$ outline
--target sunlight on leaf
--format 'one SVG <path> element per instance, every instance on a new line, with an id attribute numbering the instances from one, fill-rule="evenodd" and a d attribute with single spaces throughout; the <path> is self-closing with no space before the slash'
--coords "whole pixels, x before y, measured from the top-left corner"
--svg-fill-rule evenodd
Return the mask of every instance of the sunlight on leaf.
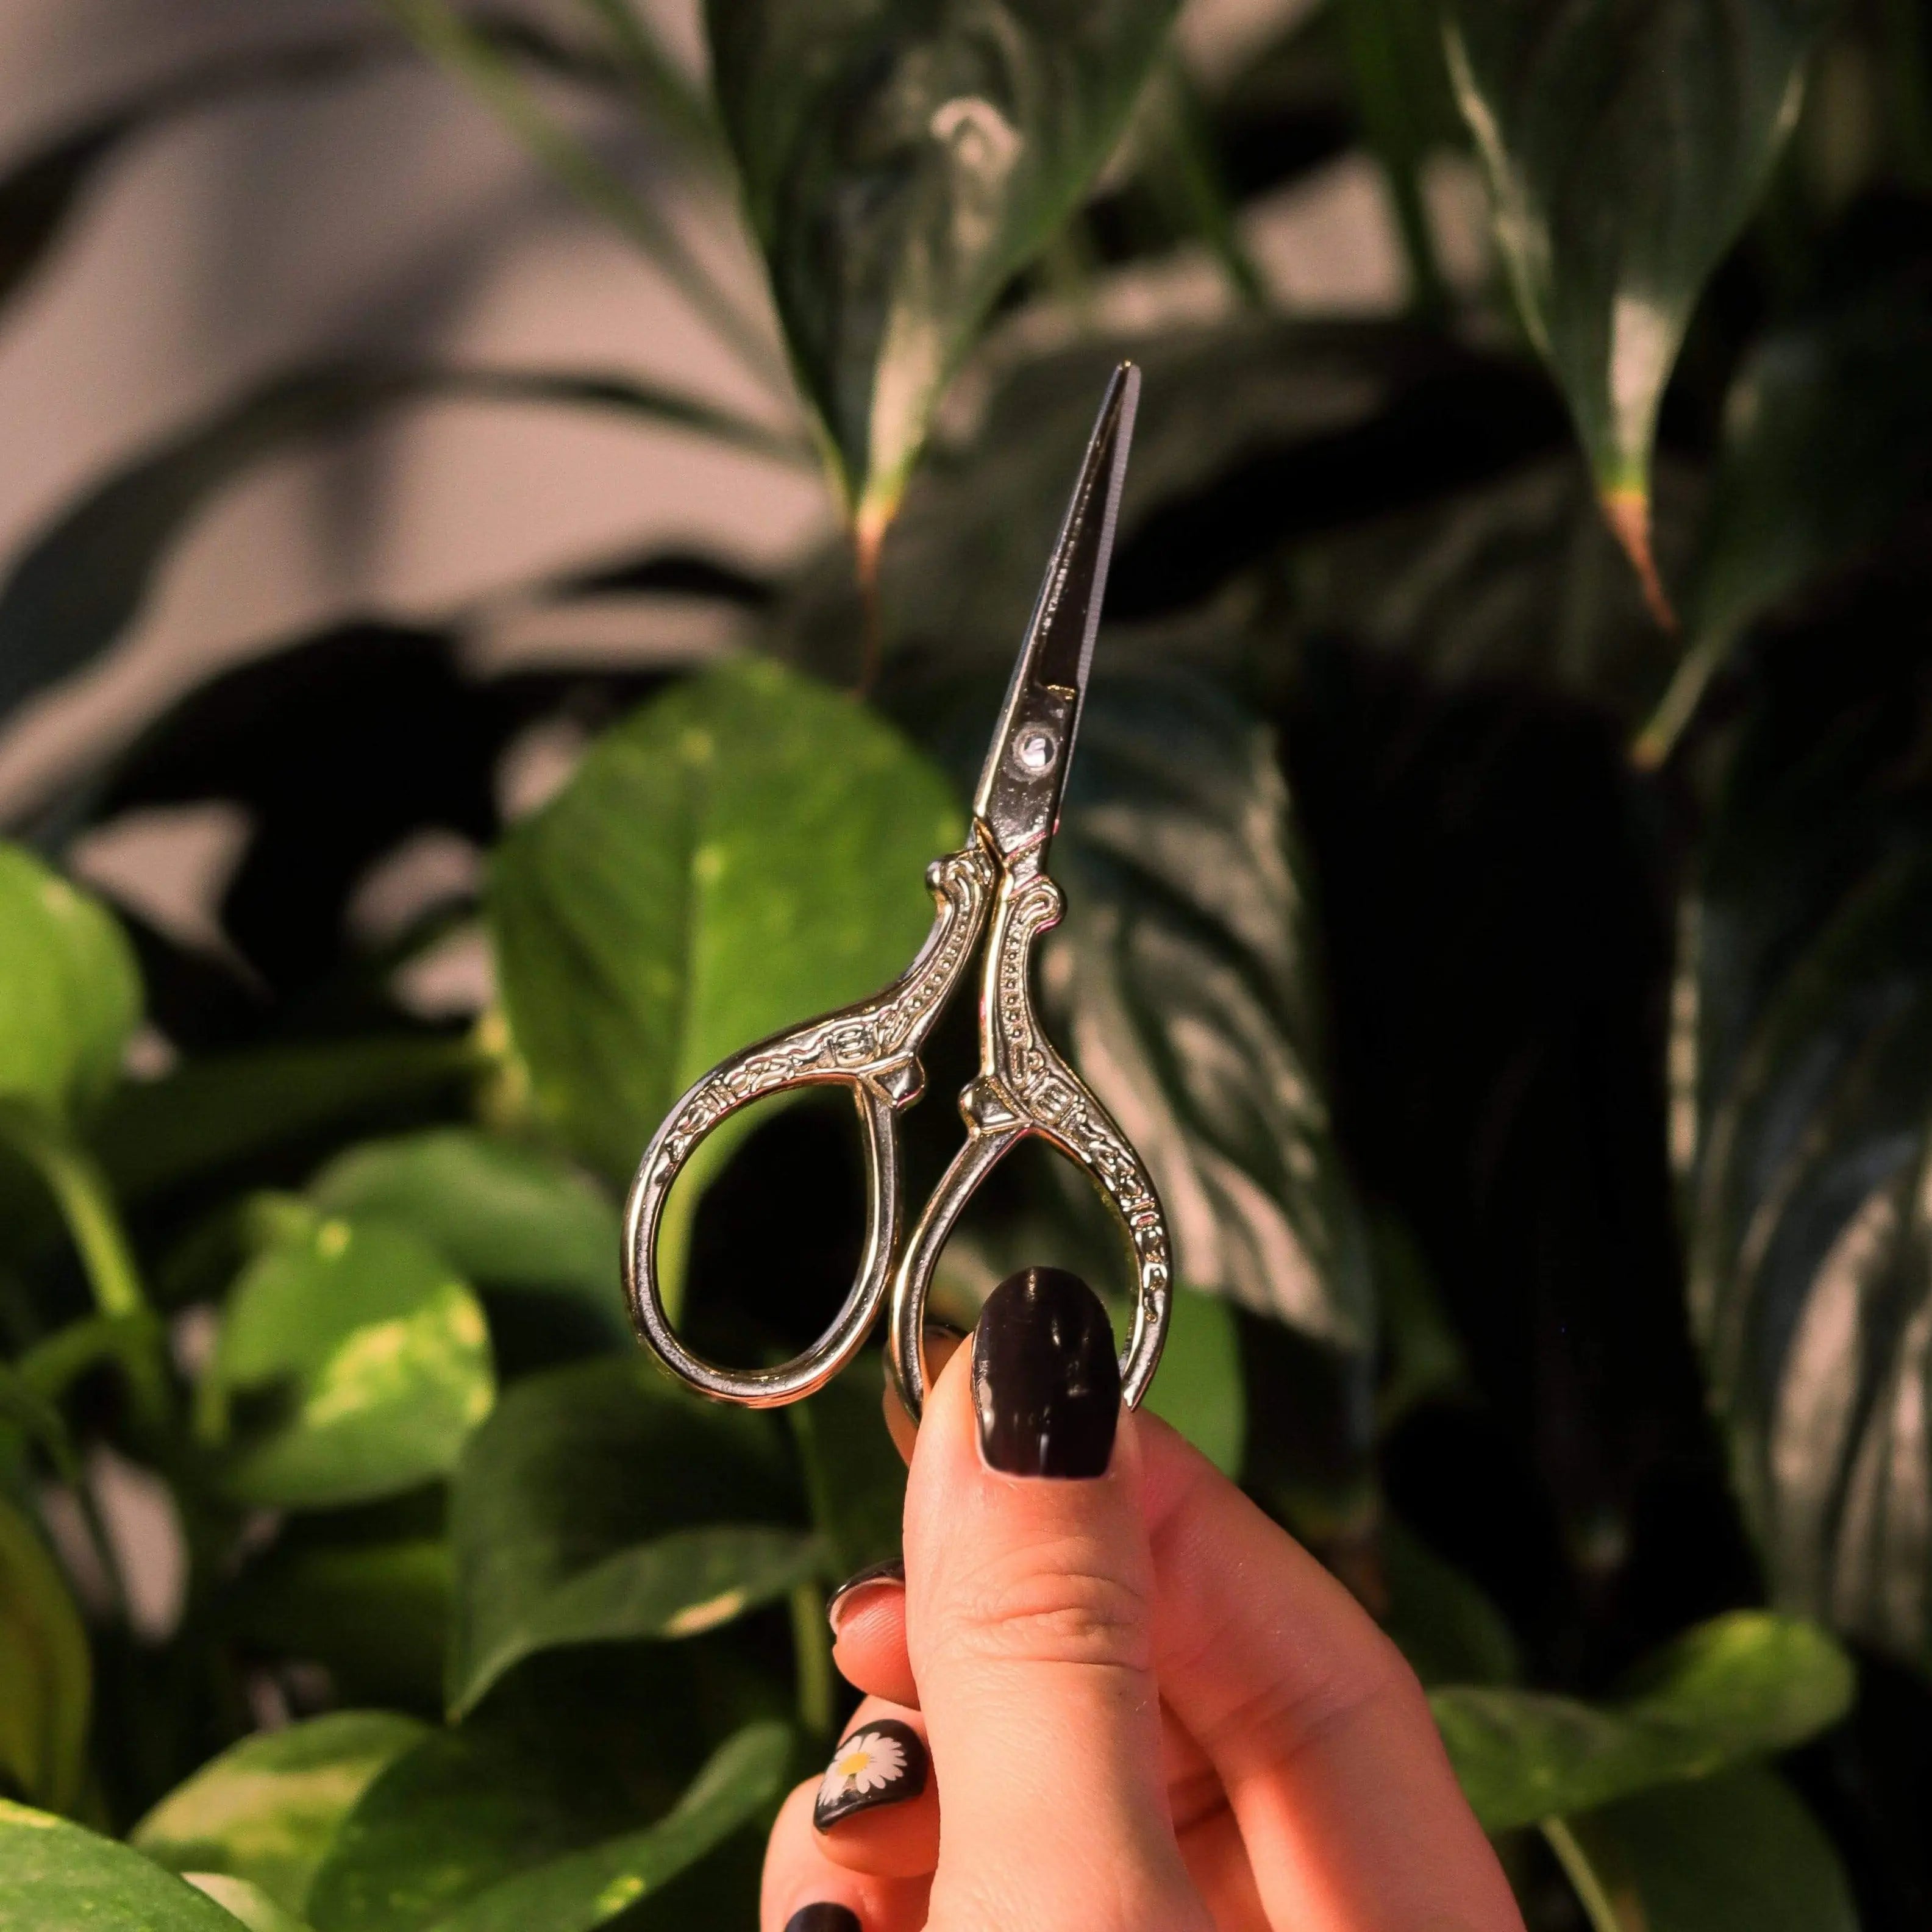
<path id="1" fill-rule="evenodd" d="M 420 1238 L 394 1225 L 332 1218 L 289 1226 L 245 1272 L 230 1297 L 213 1369 L 202 1394 L 209 1432 L 224 1444 L 227 1484 L 245 1499 L 304 1508 L 345 1503 L 403 1490 L 452 1469 L 469 1432 L 490 1412 L 494 1382 L 485 1320 L 472 1293 Z"/>
<path id="2" fill-rule="evenodd" d="M 1562 386 L 1590 460 L 1604 506 L 1664 622 L 1672 621 L 1648 545 L 1650 468 L 1658 405 L 1702 289 L 1749 215 L 1799 106 L 1804 58 L 1830 8 L 1820 0 L 1587 0 L 1559 9 L 1468 0 L 1449 7 L 1446 30 L 1450 78 L 1490 182 L 1496 234 L 1525 328 Z"/>
<path id="3" fill-rule="evenodd" d="M 249 1882 L 286 1912 L 301 1916 L 309 1886 L 338 1826 L 384 1768 L 427 1732 L 422 1722 L 392 1712 L 337 1712 L 280 1730 L 248 1736 L 211 1761 L 150 1810 L 130 1834 L 130 1843 L 156 1862 L 182 1874 L 220 1874 Z"/>
<path id="4" fill-rule="evenodd" d="M 862 704 L 769 662 L 752 661 L 711 670 L 647 706 L 598 741 L 558 798 L 510 832 L 494 862 L 488 907 L 509 1028 L 530 1070 L 538 1108 L 579 1152 L 614 1180 L 627 1183 L 650 1137 L 680 1091 L 721 1058 L 772 1031 L 868 994 L 904 970 L 932 922 L 925 866 L 958 842 L 962 824 L 942 779 L 896 732 Z"/>
<path id="5" fill-rule="evenodd" d="M 1850 1705 L 1855 1687 L 1850 1662 L 1825 1632 L 1798 1620 L 1759 1612 L 1736 1612 L 1697 1627 L 1651 1659 L 1622 1699 L 1598 1706 L 1542 1693 L 1499 1688 L 1448 1687 L 1431 1693 L 1430 1703 L 1462 1787 L 1486 1830 L 1492 1833 L 1595 1807 L 1651 1786 L 1706 1776 L 1730 1765 L 1792 1748 L 1836 1720 Z"/>
<path id="6" fill-rule="evenodd" d="M 118 1078 L 123 1052 L 140 1012 L 141 987 L 134 954 L 117 921 L 100 902 L 79 890 L 22 848 L 0 842 L 0 1109 L 18 1106 L 48 1124 L 64 1126 L 97 1111 Z"/>
<path id="7" fill-rule="evenodd" d="M 56 1927 L 140 1928 L 141 1932 L 236 1932 L 236 1919 L 196 1889 L 129 1848 L 41 1812 L 0 1798 L 0 1932 L 50 1932 Z"/>
<path id="8" fill-rule="evenodd" d="M 896 509 L 940 394 L 1004 284 L 1066 220 L 1111 154 L 1162 44 L 1174 0 L 1002 0 L 937 7 L 889 0 L 833 7 L 812 0 L 712 0 L 706 12 L 715 88 L 799 378 L 822 419 L 835 471 L 868 555 Z"/>

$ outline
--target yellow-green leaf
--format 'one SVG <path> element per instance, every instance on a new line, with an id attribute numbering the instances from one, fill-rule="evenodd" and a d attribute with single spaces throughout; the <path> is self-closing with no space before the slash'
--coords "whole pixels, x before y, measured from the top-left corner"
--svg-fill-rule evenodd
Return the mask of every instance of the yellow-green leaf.
<path id="1" fill-rule="evenodd" d="M 284 1911 L 300 1916 L 312 1879 L 340 1823 L 384 1768 L 426 1732 L 421 1721 L 392 1712 L 337 1712 L 280 1730 L 250 1736 L 224 1751 L 158 1804 L 130 1833 L 130 1842 L 157 1863 L 184 1874 L 224 1874 L 250 1882 Z"/>
<path id="2" fill-rule="evenodd" d="M 0 1112 L 20 1108 L 41 1124 L 65 1127 L 92 1112 L 106 1096 L 117 1078 L 127 1040 L 140 1016 L 141 986 L 131 950 L 114 917 L 101 905 L 19 847 L 0 843 Z"/>
<path id="3" fill-rule="evenodd" d="M 238 1497 L 295 1508 L 335 1505 L 397 1492 L 449 1472 L 469 1432 L 490 1411 L 494 1376 L 485 1319 L 472 1292 L 421 1238 L 383 1221 L 295 1216 L 244 1273 L 230 1297 L 211 1376 L 203 1390 L 205 1429 L 223 1445 L 226 1484 Z"/>
<path id="4" fill-rule="evenodd" d="M 92 1690 L 88 1642 L 64 1580 L 40 1536 L 26 1516 L 0 1498 L 0 1778 L 22 1796 L 55 1810 L 71 1809 L 80 1794 Z"/>

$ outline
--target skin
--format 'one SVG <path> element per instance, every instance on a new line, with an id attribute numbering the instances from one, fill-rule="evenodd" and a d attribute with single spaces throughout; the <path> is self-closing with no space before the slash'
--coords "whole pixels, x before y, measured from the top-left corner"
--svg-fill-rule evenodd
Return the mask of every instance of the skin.
<path id="1" fill-rule="evenodd" d="M 811 1820 L 815 1780 L 793 1792 L 773 1828 L 764 1870 L 760 1927 L 776 1932 L 808 1903 L 844 1905 L 869 1932 L 1522 1932 L 1521 1918 L 1492 1850 L 1460 1795 L 1413 1672 L 1344 1588 L 1170 1428 L 1124 1410 L 1107 1474 L 1088 1481 L 1012 1478 L 988 1469 L 980 1451 L 965 1360 L 956 1355 L 938 1377 L 917 1439 L 889 1401 L 888 1417 L 910 1462 L 904 1532 L 907 1582 L 872 1584 L 838 1605 L 836 1660 L 866 1700 L 854 1722 L 894 1716 L 928 1739 L 934 1771 L 922 1796 L 858 1814 L 821 1833 Z"/>

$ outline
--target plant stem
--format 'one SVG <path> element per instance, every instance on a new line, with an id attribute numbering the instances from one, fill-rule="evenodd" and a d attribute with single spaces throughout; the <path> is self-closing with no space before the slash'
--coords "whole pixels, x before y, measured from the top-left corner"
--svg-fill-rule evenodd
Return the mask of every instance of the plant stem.
<path id="1" fill-rule="evenodd" d="M 1553 1816 L 1543 1820 L 1539 1828 L 1562 1865 L 1592 1928 L 1592 1932 L 1630 1932 L 1630 1928 L 1601 1881 L 1588 1856 L 1563 1818 Z"/>
<path id="2" fill-rule="evenodd" d="M 109 1185 L 94 1157 L 55 1125 L 19 1113 L 10 1113 L 4 1124 L 6 1137 L 39 1172 L 61 1212 L 101 1318 L 109 1324 L 147 1325 L 152 1337 L 143 1346 L 116 1350 L 125 1366 L 138 1417 L 158 1442 L 166 1438 L 172 1407 L 160 1352 L 162 1332 L 149 1304 Z"/>
<path id="3" fill-rule="evenodd" d="M 831 1637 L 823 1590 L 818 1583 L 807 1581 L 794 1587 L 790 1600 L 797 1673 L 797 1706 L 800 1724 L 814 1739 L 830 1742 L 836 1723 L 836 1683 L 832 1657 Z"/>
<path id="4" fill-rule="evenodd" d="M 1720 631 L 1698 638 L 1680 658 L 1666 692 L 1651 717 L 1631 742 L 1630 755 L 1633 763 L 1642 770 L 1655 770 L 1669 759 L 1697 711 L 1708 686 L 1724 664 L 1732 641 L 1730 633 Z"/>
<path id="5" fill-rule="evenodd" d="M 91 1156 L 57 1130 L 17 1128 L 10 1137 L 35 1166 L 57 1203 L 84 1268 L 99 1312 L 109 1318 L 121 1318 L 148 1312 L 147 1300 L 104 1177 Z"/>

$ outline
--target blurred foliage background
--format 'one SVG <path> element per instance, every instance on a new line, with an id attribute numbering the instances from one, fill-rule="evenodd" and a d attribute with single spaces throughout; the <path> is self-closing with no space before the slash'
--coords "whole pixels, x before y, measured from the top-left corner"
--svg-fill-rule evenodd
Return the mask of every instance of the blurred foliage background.
<path id="1" fill-rule="evenodd" d="M 238 37 L 31 141 L 0 166 L 0 303 L 31 306 L 111 171 L 174 125 L 237 99 L 328 105 L 349 76 L 427 62 L 488 112 L 534 192 L 580 204 L 682 306 L 640 304 L 634 362 L 405 352 L 352 326 L 117 452 L 17 544 L 0 582 L 0 708 L 29 723 L 121 662 L 178 554 L 226 496 L 293 451 L 428 407 L 552 413 L 646 439 L 668 491 L 723 454 L 796 507 L 803 546 L 638 540 L 461 597 L 264 638 L 11 794 L 0 920 L 0 1923 L 386 1932 L 749 1922 L 762 1824 L 837 1728 L 823 1593 L 896 1544 L 899 1472 L 877 1414 L 877 1360 L 783 1418 L 702 1408 L 652 1376 L 630 1341 L 617 1281 L 617 1201 L 644 1139 L 689 1078 L 754 1034 L 872 989 L 923 933 L 922 862 L 956 840 L 968 784 L 1107 368 L 1131 354 L 1147 381 L 1085 736 L 1054 864 L 1071 902 L 1042 974 L 1058 1033 L 1147 1155 L 1172 1217 L 1184 1294 L 1152 1400 L 1342 1576 L 1407 1650 L 1537 1932 L 1918 1928 L 1932 1912 L 1932 1455 L 1925 1423 L 1932 1346 L 1932 798 L 1925 626 L 1932 527 L 1932 56 L 1911 0 L 1325 0 L 1214 33 L 1156 0 L 711 0 L 702 20 L 612 0 L 483 9 L 387 0 L 300 35 Z M 794 1351 L 842 1298 L 861 1233 L 851 1126 L 814 1102 L 767 1110 L 683 1186 L 670 1243 L 687 1331 L 734 1360 Z M 1126 1267 L 1085 1187 L 1045 1156 L 1003 1172 L 954 1240 L 942 1293 L 957 1319 L 1012 1264 L 1061 1261 L 1118 1293 Z M 158 914 L 130 826 L 226 826 L 202 917 Z M 1384 298 L 1310 308 L 1303 190 L 1334 180 L 1329 267 L 1386 262 Z M 650 335 L 699 330 L 711 380 L 668 376 Z M 956 1132 L 934 1103 L 910 1116 L 916 1182 Z M 972 1043 L 955 1027 L 930 1054 L 933 1092 L 963 1078 Z"/>

